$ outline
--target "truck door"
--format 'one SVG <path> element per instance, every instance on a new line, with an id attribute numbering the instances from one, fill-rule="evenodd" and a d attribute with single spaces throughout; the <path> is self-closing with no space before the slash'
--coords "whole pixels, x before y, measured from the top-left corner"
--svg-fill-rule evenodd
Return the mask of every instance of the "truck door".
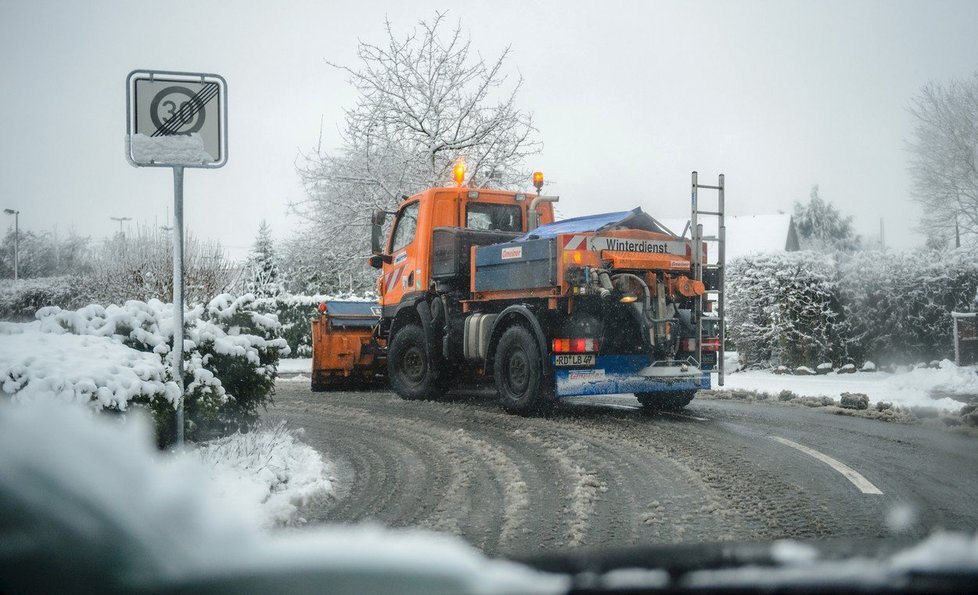
<path id="1" fill-rule="evenodd" d="M 415 201 L 402 208 L 394 225 L 388 252 L 392 258 L 391 264 L 384 266 L 384 286 L 383 305 L 393 305 L 399 303 L 405 293 L 421 289 L 420 285 L 421 280 L 417 271 L 418 267 L 418 246 L 416 241 L 420 201 Z"/>

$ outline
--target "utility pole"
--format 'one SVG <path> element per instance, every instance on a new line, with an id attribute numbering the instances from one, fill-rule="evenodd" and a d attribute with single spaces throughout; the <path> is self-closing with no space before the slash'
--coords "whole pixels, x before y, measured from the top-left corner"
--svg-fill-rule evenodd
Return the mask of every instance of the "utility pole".
<path id="1" fill-rule="evenodd" d="M 10 215 L 14 215 L 15 219 L 14 250 L 15 251 L 14 258 L 14 282 L 18 281 L 19 251 L 19 210 L 7 208 L 8 209 L 4 209 L 4 213 Z"/>
<path id="2" fill-rule="evenodd" d="M 123 223 L 132 220 L 130 217 L 110 217 L 110 219 L 119 223 L 120 227 L 120 235 L 124 235 L 123 227 Z"/>

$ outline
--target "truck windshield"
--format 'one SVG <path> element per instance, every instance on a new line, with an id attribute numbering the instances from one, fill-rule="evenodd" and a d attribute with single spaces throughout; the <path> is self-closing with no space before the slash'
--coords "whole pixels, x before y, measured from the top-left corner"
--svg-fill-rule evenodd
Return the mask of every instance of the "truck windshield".
<path id="1" fill-rule="evenodd" d="M 523 231 L 521 211 L 520 207 L 516 205 L 481 203 L 477 204 L 468 204 L 466 211 L 466 228 L 470 229 L 515 232 Z"/>

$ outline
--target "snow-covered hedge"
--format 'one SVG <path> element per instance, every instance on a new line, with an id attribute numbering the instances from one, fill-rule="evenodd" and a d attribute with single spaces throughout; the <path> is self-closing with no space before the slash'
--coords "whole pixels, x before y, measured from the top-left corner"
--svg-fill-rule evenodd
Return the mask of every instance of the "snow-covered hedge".
<path id="1" fill-rule="evenodd" d="M 978 281 L 978 258 L 973 252 L 960 250 L 943 253 L 919 252 L 867 252 L 828 254 L 809 252 L 759 254 L 736 259 L 728 264 L 728 334 L 746 364 L 813 366 L 829 361 L 839 365 L 868 360 L 901 364 L 944 359 L 953 355 L 951 310 L 965 310 L 974 298 Z"/>
<path id="2" fill-rule="evenodd" d="M 153 410 L 161 445 L 170 442 L 174 432 L 173 384 L 165 382 L 174 378 L 172 351 L 174 325 L 173 306 L 154 300 L 147 302 L 130 301 L 121 306 L 90 305 L 74 311 L 53 307 L 42 308 L 36 314 L 37 322 L 21 324 L 3 323 L 0 332 L 9 335 L 4 342 L 21 356 L 0 361 L 0 379 L 5 393 L 16 395 L 49 379 L 56 369 L 63 392 L 78 400 L 89 394 L 98 407 L 123 410 L 129 402 L 144 403 Z M 256 312 L 254 296 L 220 295 L 207 304 L 194 307 L 185 312 L 184 355 L 185 410 L 189 437 L 204 438 L 234 430 L 255 420 L 259 409 L 268 402 L 273 391 L 278 357 L 289 353 L 287 345 L 277 334 L 280 326 L 274 315 Z M 126 375 L 127 361 L 138 359 L 115 353 L 119 363 L 114 366 L 107 355 L 108 379 L 100 384 L 84 374 L 72 376 L 73 370 L 41 365 L 55 341 L 26 339 L 33 334 L 75 335 L 106 338 L 120 347 L 152 355 L 162 368 L 162 374 L 142 368 L 132 370 L 140 382 L 129 382 L 129 391 L 117 392 L 116 398 L 109 398 L 105 391 L 108 382 L 119 382 L 117 375 Z M 146 389 L 146 382 L 163 382 L 159 390 Z M 38 353 L 30 352 L 31 345 L 38 346 Z M 71 342 L 67 339 L 57 344 L 62 346 Z M 147 363 L 150 359 L 143 357 L 138 362 Z"/>
<path id="3" fill-rule="evenodd" d="M 978 254 L 971 250 L 960 249 L 947 252 L 873 252 L 855 253 L 839 264 L 844 281 L 841 296 L 854 327 L 854 334 L 859 337 L 863 356 L 878 363 L 907 364 L 954 358 L 952 311 L 965 311 L 973 303 L 978 285 Z"/>
<path id="4" fill-rule="evenodd" d="M 0 320 L 24 321 L 33 320 L 35 312 L 42 307 L 56 305 L 67 308 L 78 307 L 85 303 L 85 292 L 80 279 L 72 276 L 61 276 L 26 279 L 15 281 L 7 279 L 0 281 Z"/>

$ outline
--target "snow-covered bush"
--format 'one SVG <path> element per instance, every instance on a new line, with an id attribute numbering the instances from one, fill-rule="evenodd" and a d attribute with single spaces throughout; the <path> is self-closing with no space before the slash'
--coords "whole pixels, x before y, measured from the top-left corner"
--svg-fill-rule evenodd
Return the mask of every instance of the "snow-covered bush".
<path id="1" fill-rule="evenodd" d="M 33 320 L 35 312 L 41 308 L 56 305 L 67 308 L 81 307 L 87 298 L 80 279 L 72 276 L 59 276 L 24 279 L 15 282 L 9 279 L 0 281 L 0 319 L 18 321 Z"/>
<path id="2" fill-rule="evenodd" d="M 793 366 L 814 366 L 827 361 L 838 361 L 846 357 L 849 339 L 849 326 L 838 298 L 837 268 L 831 257 L 811 252 L 761 254 L 732 260 L 728 269 L 728 332 L 742 358 L 749 363 L 773 362 Z"/>
<path id="3" fill-rule="evenodd" d="M 839 264 L 844 280 L 841 297 L 849 317 L 858 327 L 857 331 L 864 355 L 882 364 L 907 364 L 951 357 L 953 352 L 951 311 L 966 310 L 978 286 L 978 255 L 973 251 L 962 249 L 944 252 L 858 252 Z"/>
<path id="4" fill-rule="evenodd" d="M 185 312 L 184 355 L 185 412 L 188 420 L 188 436 L 203 438 L 232 431 L 252 423 L 257 417 L 258 409 L 269 401 L 273 392 L 278 358 L 288 353 L 288 346 L 277 334 L 280 326 L 275 316 L 255 311 L 255 297 L 247 295 L 236 298 L 225 294 L 217 297 L 205 306 L 196 306 Z M 174 323 L 173 306 L 156 300 L 146 302 L 130 301 L 121 306 L 90 305 L 75 311 L 63 310 L 57 307 L 43 308 L 37 312 L 37 326 L 41 332 L 60 334 L 91 335 L 111 338 L 137 351 L 153 353 L 163 362 L 168 380 L 174 378 L 172 355 Z M 174 408 L 166 399 L 149 399 L 148 404 L 153 410 L 161 445 L 172 440 L 174 429 Z"/>
<path id="5" fill-rule="evenodd" d="M 173 404 L 179 396 L 179 387 L 168 378 L 165 367 L 158 355 L 135 350 L 109 337 L 44 333 L 36 323 L 0 323 L 0 391 L 20 403 L 52 399 L 57 401 L 89 405 L 93 409 L 127 410 L 132 402 L 146 404 L 158 399 Z"/>
<path id="6" fill-rule="evenodd" d="M 119 234 L 105 242 L 95 251 L 91 273 L 85 276 L 86 284 L 90 289 L 91 301 L 98 303 L 123 303 L 128 300 L 139 300 L 147 302 L 153 299 L 171 301 L 173 292 L 173 241 L 171 232 L 163 229 L 142 226 L 127 235 Z M 226 291 L 234 279 L 231 264 L 220 244 L 201 240 L 188 231 L 184 240 L 184 297 L 187 304 L 205 303 L 214 296 Z"/>

